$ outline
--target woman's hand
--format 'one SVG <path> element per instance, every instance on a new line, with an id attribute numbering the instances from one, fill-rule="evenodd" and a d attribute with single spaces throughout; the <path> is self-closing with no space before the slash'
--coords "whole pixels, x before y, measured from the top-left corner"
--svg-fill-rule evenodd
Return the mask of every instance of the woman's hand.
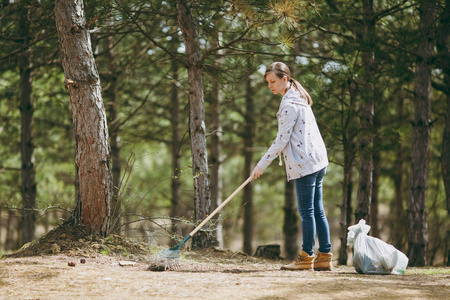
<path id="1" fill-rule="evenodd" d="M 255 179 L 259 178 L 264 172 L 264 170 L 258 166 L 256 166 L 253 171 L 251 175 L 252 178 Z"/>

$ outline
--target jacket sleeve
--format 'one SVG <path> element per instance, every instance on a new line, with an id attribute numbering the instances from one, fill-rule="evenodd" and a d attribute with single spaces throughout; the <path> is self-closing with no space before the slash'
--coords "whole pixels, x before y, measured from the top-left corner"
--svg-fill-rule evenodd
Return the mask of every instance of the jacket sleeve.
<path id="1" fill-rule="evenodd" d="M 297 121 L 297 113 L 295 108 L 291 105 L 287 104 L 279 111 L 278 124 L 278 132 L 276 137 L 274 141 L 264 156 L 260 160 L 257 165 L 264 170 L 268 167 L 273 160 L 282 152 L 288 143 L 294 126 Z"/>

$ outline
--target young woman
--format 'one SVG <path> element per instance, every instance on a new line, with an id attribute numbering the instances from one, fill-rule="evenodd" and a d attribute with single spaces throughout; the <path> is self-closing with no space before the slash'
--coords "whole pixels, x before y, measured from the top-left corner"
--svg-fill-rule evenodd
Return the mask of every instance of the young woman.
<path id="1" fill-rule="evenodd" d="M 302 249 L 297 259 L 290 264 L 282 266 L 281 269 L 288 270 L 332 270 L 332 260 L 329 226 L 323 206 L 322 191 L 322 184 L 328 162 L 326 148 L 318 128 L 311 106 L 311 97 L 298 81 L 291 78 L 289 69 L 284 63 L 276 62 L 267 68 L 264 78 L 272 92 L 283 96 L 277 113 L 278 125 L 278 133 L 273 143 L 252 172 L 252 177 L 257 180 L 272 161 L 278 156 L 284 156 L 287 180 L 295 180 L 298 208 L 302 224 L 303 242 Z M 317 232 L 319 243 L 319 254 L 314 258 L 315 233 Z"/>

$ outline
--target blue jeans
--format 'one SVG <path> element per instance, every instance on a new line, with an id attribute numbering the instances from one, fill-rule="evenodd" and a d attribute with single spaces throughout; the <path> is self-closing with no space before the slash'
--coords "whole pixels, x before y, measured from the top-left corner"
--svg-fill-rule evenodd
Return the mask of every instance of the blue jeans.
<path id="1" fill-rule="evenodd" d="M 325 253 L 329 253 L 331 249 L 330 235 L 328 222 L 325 213 L 323 206 L 323 197 L 322 188 L 323 178 L 326 173 L 326 168 L 325 168 L 317 172 L 295 180 L 295 184 L 297 197 L 298 210 L 301 218 L 303 239 L 302 249 L 311 256 L 314 252 L 316 230 L 318 235 L 319 245 L 319 252 Z"/>

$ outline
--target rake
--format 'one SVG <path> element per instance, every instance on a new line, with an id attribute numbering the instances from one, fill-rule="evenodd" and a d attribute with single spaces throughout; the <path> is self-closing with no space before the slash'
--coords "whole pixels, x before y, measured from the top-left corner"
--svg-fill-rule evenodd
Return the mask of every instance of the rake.
<path id="1" fill-rule="evenodd" d="M 164 265 L 164 270 L 174 270 L 180 268 L 179 261 L 179 255 L 181 247 L 185 243 L 196 233 L 212 218 L 230 201 L 232 200 L 234 196 L 238 193 L 252 180 L 252 176 L 251 176 L 240 186 L 219 206 L 204 220 L 193 230 L 184 238 L 182 242 L 173 247 L 157 253 L 155 256 L 156 264 L 159 265 Z"/>

